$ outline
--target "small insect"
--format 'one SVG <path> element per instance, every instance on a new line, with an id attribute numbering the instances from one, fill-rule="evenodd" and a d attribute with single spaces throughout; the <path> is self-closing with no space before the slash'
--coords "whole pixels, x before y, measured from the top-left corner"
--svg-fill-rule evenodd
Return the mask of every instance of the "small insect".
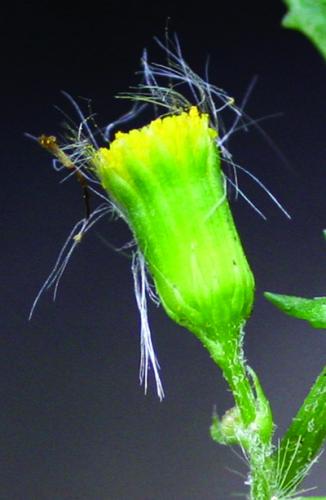
<path id="1" fill-rule="evenodd" d="M 85 205 L 85 218 L 88 220 L 91 214 L 90 199 L 90 193 L 87 180 L 83 174 L 74 164 L 69 157 L 58 144 L 56 137 L 52 135 L 48 136 L 49 135 L 42 134 L 37 140 L 40 145 L 46 150 L 54 156 L 63 166 L 69 170 L 74 171 L 77 179 L 81 186 L 83 193 L 83 198 Z M 79 239 L 80 241 L 82 234 L 75 236 L 75 240 Z"/>

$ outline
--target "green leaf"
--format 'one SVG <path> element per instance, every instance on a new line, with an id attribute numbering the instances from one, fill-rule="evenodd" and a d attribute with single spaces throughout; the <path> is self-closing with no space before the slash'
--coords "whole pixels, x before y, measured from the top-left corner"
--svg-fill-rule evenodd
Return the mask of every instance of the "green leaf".
<path id="1" fill-rule="evenodd" d="M 278 450 L 273 454 L 278 466 L 279 487 L 288 493 L 294 491 L 307 474 L 319 451 L 326 437 L 326 365 L 309 392 L 303 404 L 280 443 Z"/>
<path id="2" fill-rule="evenodd" d="M 326 60 L 326 0 L 283 0 L 289 9 L 288 13 L 285 16 L 282 21 L 283 26 L 301 31 L 305 35 L 311 40 L 320 51 Z"/>
<path id="3" fill-rule="evenodd" d="M 264 292 L 264 297 L 286 314 L 296 318 L 306 320 L 315 328 L 326 328 L 326 297 L 318 297 L 310 299 L 293 296 L 279 294 L 268 292 Z"/>

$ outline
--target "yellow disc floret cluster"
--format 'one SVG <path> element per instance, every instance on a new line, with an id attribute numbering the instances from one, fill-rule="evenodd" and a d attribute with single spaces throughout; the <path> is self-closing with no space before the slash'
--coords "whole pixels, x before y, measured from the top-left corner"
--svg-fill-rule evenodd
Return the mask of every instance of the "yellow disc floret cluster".
<path id="1" fill-rule="evenodd" d="M 149 167 L 153 164 L 153 154 L 157 154 L 158 149 L 163 148 L 176 158 L 175 159 L 184 157 L 184 150 L 186 145 L 192 145 L 192 149 L 196 149 L 195 145 L 200 141 L 205 140 L 211 140 L 215 138 L 217 134 L 215 130 L 209 127 L 209 116 L 206 114 L 201 114 L 197 107 L 193 106 L 189 110 L 176 115 L 167 116 L 153 120 L 150 124 L 139 129 L 134 129 L 126 133 L 122 132 L 117 132 L 109 148 L 100 148 L 97 154 L 97 167 L 101 176 L 101 164 L 107 168 L 113 169 L 121 177 L 126 179 L 130 178 L 126 169 L 129 162 L 125 160 L 129 155 L 133 163 L 138 162 Z"/>

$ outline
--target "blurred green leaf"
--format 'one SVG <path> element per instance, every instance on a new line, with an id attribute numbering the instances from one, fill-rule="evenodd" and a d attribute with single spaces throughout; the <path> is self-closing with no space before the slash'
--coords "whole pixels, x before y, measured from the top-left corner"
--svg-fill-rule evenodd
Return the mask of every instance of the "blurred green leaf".
<path id="1" fill-rule="evenodd" d="M 305 35 L 311 40 L 320 51 L 326 60 L 326 0 L 284 0 L 285 4 L 287 5 L 289 10 L 281 22 L 283 26 L 301 31 Z"/>
<path id="2" fill-rule="evenodd" d="M 279 309 L 290 316 L 308 321 L 314 328 L 326 328 L 326 297 L 318 297 L 310 299 L 293 296 L 279 294 L 268 292 L 264 293 L 265 298 L 273 304 Z"/>

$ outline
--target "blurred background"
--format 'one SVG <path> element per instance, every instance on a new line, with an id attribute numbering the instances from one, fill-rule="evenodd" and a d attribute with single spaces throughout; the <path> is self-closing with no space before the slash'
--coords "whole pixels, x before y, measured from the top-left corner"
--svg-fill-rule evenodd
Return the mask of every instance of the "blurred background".
<path id="1" fill-rule="evenodd" d="M 150 321 L 167 398 L 160 404 L 152 380 L 146 397 L 138 383 L 139 349 L 139 318 L 134 297 L 130 261 L 109 248 L 102 239 L 120 247 L 131 238 L 123 224 L 105 219 L 87 235 L 75 252 L 60 285 L 56 303 L 49 292 L 42 297 L 30 323 L 27 316 L 38 289 L 48 275 L 71 228 L 85 214 L 79 185 L 74 179 L 60 184 L 62 177 L 52 169 L 50 156 L 22 134 L 60 134 L 63 118 L 56 106 L 75 119 L 74 110 L 60 90 L 91 99 L 97 122 L 101 127 L 127 111 L 130 104 L 113 97 L 138 82 L 141 52 L 146 46 L 151 60 L 164 63 L 164 56 L 152 37 L 164 37 L 165 26 L 178 34 L 185 58 L 196 72 L 203 74 L 206 58 L 210 56 L 210 79 L 240 103 L 254 77 L 258 78 L 245 110 L 254 119 L 278 114 L 261 122 L 268 140 L 254 128 L 234 135 L 229 145 L 235 160 L 260 178 L 292 215 L 292 221 L 287 220 L 253 181 L 240 174 L 240 186 L 266 215 L 265 222 L 241 198 L 231 204 L 257 283 L 256 307 L 246 329 L 245 352 L 249 363 L 258 373 L 271 403 L 278 427 L 276 436 L 282 435 L 325 361 L 325 334 L 300 321 L 282 315 L 261 297 L 264 290 L 306 296 L 325 295 L 325 244 L 321 231 L 326 227 L 325 166 L 325 63 L 308 40 L 298 33 L 281 28 L 280 21 L 286 10 L 280 1 L 254 2 L 209 2 L 183 6 L 167 2 L 92 2 L 62 7 L 53 1 L 38 5 L 26 2 L 4 6 L 1 19 L 1 140 L 1 291 L 0 378 L 1 396 L 0 425 L 0 498 L 4 500 L 223 500 L 245 491 L 243 484 L 247 468 L 236 452 L 212 443 L 208 431 L 214 406 L 221 415 L 234 404 L 221 374 L 194 336 L 171 322 L 161 308 L 150 307 Z M 319 485 L 321 494 L 326 492 L 325 460 L 323 456 L 304 485 L 307 489 Z"/>

